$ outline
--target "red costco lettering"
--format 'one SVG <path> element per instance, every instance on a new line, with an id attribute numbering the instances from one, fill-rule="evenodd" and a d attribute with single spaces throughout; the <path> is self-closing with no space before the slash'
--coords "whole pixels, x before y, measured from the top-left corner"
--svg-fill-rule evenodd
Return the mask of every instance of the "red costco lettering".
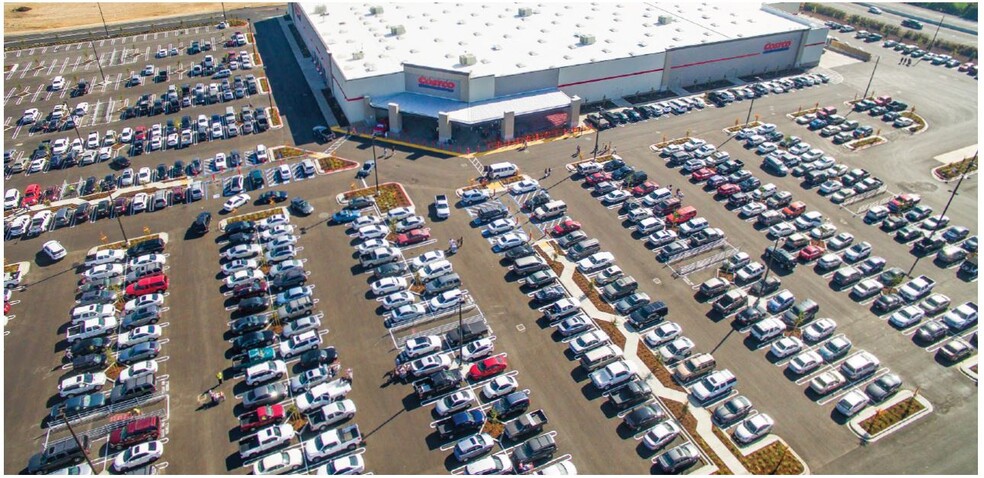
<path id="1" fill-rule="evenodd" d="M 450 91 L 453 91 L 456 87 L 456 83 L 452 81 L 441 79 L 422 76 L 418 76 L 418 86 L 428 88 Z"/>
<path id="2" fill-rule="evenodd" d="M 792 44 L 792 40 L 786 40 L 779 42 L 770 42 L 765 44 L 764 49 L 765 52 L 771 51 L 788 49 Z"/>

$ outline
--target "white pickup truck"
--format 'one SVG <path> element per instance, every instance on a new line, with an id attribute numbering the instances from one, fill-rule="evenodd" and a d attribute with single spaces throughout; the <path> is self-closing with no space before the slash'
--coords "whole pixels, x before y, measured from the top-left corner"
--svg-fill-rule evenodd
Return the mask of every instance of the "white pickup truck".
<path id="1" fill-rule="evenodd" d="M 449 218 L 451 212 L 449 202 L 447 195 L 443 194 L 435 195 L 435 201 L 434 205 L 435 209 L 435 214 L 438 218 L 445 219 Z"/>
<path id="2" fill-rule="evenodd" d="M 291 424 L 281 424 L 268 427 L 260 430 L 255 434 L 240 440 L 239 447 L 241 458 L 245 459 L 269 450 L 280 445 L 288 442 L 295 436 L 295 432 Z"/>
<path id="3" fill-rule="evenodd" d="M 109 316 L 86 320 L 80 324 L 69 327 L 66 334 L 66 338 L 69 343 L 73 343 L 79 340 L 109 334 L 113 332 L 117 326 L 117 321 L 115 317 Z"/>
<path id="4" fill-rule="evenodd" d="M 353 451 L 362 444 L 362 437 L 358 425 L 354 424 L 338 429 L 333 429 L 322 433 L 316 437 L 304 442 L 303 449 L 306 456 L 309 461 L 313 461 L 328 457 L 332 457 L 347 451 Z"/>

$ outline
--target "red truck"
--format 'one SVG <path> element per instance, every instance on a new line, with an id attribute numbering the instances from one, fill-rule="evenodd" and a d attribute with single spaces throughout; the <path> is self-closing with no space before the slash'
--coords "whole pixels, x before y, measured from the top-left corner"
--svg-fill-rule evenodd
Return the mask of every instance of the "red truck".
<path id="1" fill-rule="evenodd" d="M 281 422 L 285 416 L 284 405 L 278 404 L 261 407 L 251 412 L 245 414 L 240 417 L 240 428 L 243 433 L 248 433 L 256 429 L 275 423 Z"/>

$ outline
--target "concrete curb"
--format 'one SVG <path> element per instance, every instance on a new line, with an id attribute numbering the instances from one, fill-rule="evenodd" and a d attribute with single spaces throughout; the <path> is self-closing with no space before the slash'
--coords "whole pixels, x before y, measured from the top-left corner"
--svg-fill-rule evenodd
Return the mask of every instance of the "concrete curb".
<path id="1" fill-rule="evenodd" d="M 978 382 L 978 374 L 970 368 L 978 364 L 978 357 L 979 356 L 975 355 L 967 359 L 962 362 L 959 366 L 960 371 L 971 379 L 976 383 Z"/>
<path id="2" fill-rule="evenodd" d="M 864 420 L 875 415 L 877 409 L 885 409 L 902 402 L 913 396 L 913 392 L 908 390 L 903 390 L 890 400 L 882 404 L 878 407 L 869 407 L 854 417 L 848 422 L 848 426 L 851 431 L 860 438 L 867 443 L 873 443 L 890 434 L 900 429 L 910 423 L 930 413 L 934 410 L 933 405 L 926 399 L 922 395 L 916 396 L 916 400 L 924 406 L 924 409 L 918 412 L 874 435 L 871 435 L 860 427 L 860 423 Z"/>

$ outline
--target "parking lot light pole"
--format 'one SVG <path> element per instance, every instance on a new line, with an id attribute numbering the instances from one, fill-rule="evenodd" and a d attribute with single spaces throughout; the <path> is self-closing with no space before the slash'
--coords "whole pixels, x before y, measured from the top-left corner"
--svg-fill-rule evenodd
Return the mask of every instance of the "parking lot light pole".
<path id="1" fill-rule="evenodd" d="M 966 165 L 961 173 L 957 183 L 952 191 L 947 203 L 938 217 L 940 219 L 944 217 L 952 202 L 955 197 L 962 182 L 971 167 L 977 162 L 978 156 L 978 152 L 975 152 L 974 157 Z M 922 257 L 923 256 L 917 256 L 906 275 L 911 278 L 914 270 L 916 266 Z M 931 232 L 927 239 L 932 239 L 935 234 L 940 231 L 938 230 Z"/>
<path id="2" fill-rule="evenodd" d="M 96 50 L 92 41 L 90 41 L 89 44 L 90 47 L 93 51 L 95 58 L 100 74 L 102 78 L 102 83 L 105 84 L 107 83 L 106 78 L 100 64 L 98 52 Z"/>
<path id="3" fill-rule="evenodd" d="M 224 2 L 221 2 L 220 1 L 223 14 L 223 18 L 225 22 L 227 22 L 227 18 L 226 11 L 224 7 Z"/>
<path id="4" fill-rule="evenodd" d="M 593 160 L 596 160 L 599 148 L 599 144 L 600 136 L 601 129 L 599 128 L 596 132 L 596 140 L 593 152 Z"/>
<path id="5" fill-rule="evenodd" d="M 770 253 L 769 258 L 767 262 L 766 269 L 765 273 L 760 281 L 763 285 L 767 280 L 773 264 L 774 258 L 774 253 L 778 248 L 779 237 L 777 236 L 774 242 L 773 247 L 773 253 Z M 761 295 L 755 300 L 754 307 L 758 307 L 763 298 Z"/>
<path id="6" fill-rule="evenodd" d="M 66 416 L 64 409 L 61 413 L 61 417 L 64 423 L 68 429 L 70 433 L 76 444 L 83 453 L 83 455 L 91 470 L 95 471 L 96 469 L 91 460 L 87 451 L 85 447 L 83 447 L 79 439 L 71 426 L 69 421 Z"/>
<path id="7" fill-rule="evenodd" d="M 746 121 L 743 127 L 747 127 L 749 123 L 752 112 L 753 106 L 756 98 L 754 95 L 749 104 L 749 109 L 746 117 Z M 760 77 L 755 77 L 756 82 L 760 82 L 762 81 Z"/>
<path id="8" fill-rule="evenodd" d="M 117 221 L 122 235 L 124 239 L 125 244 L 129 247 L 129 240 L 126 234 L 119 214 L 117 213 L 115 217 Z M 114 209 L 115 198 L 114 200 L 112 192 L 110 192 L 109 197 L 110 203 L 110 207 Z M 114 213 L 113 209 L 110 209 L 110 214 Z"/>
<path id="9" fill-rule="evenodd" d="M 459 365 L 463 365 L 463 357 L 462 352 L 464 340 L 463 333 L 463 324 L 462 305 L 463 297 L 459 299 L 458 308 L 458 328 L 459 334 L 458 355 L 458 359 Z"/>
<path id="10" fill-rule="evenodd" d="M 870 88 L 873 81 L 874 75 L 880 61 L 880 56 L 876 56 L 876 62 L 871 73 L 868 84 L 867 85 L 864 94 L 862 95 L 862 99 L 867 98 L 868 92 Z"/>
<path id="11" fill-rule="evenodd" d="M 96 2 L 104 28 L 107 38 L 109 38 L 110 34 L 108 30 L 108 27 L 105 20 L 101 6 L 99 2 Z"/>
<path id="12" fill-rule="evenodd" d="M 378 175 L 379 165 L 377 159 L 376 151 L 375 147 L 376 143 L 376 133 L 374 132 L 371 137 L 372 145 L 373 163 L 373 167 L 375 179 L 375 196 L 379 196 L 379 184 Z"/>

